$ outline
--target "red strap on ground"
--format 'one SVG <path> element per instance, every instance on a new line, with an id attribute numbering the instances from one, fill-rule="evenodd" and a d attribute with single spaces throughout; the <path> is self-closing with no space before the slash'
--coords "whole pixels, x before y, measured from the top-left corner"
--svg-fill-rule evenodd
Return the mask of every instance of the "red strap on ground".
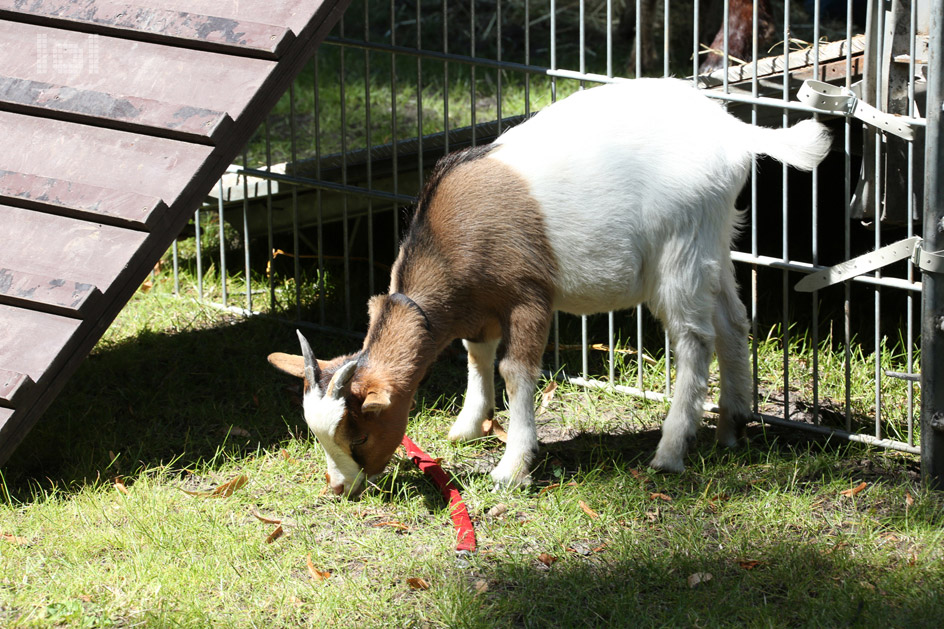
<path id="1" fill-rule="evenodd" d="M 467 509 L 459 492 L 450 481 L 442 468 L 412 441 L 408 436 L 404 435 L 402 442 L 410 458 L 439 488 L 443 497 L 450 505 L 451 515 L 457 534 L 457 541 L 456 550 L 474 552 L 476 548 L 476 540 L 473 525 Z"/>

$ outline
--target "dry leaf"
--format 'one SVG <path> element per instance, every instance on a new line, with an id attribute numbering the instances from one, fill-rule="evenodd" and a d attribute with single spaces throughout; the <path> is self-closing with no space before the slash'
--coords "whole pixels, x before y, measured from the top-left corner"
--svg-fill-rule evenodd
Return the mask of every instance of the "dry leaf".
<path id="1" fill-rule="evenodd" d="M 265 523 L 278 525 L 282 523 L 282 520 L 264 516 L 257 511 L 256 509 L 252 509 L 251 514 L 259 520 Z"/>
<path id="2" fill-rule="evenodd" d="M 310 575 L 312 579 L 319 582 L 328 579 L 332 574 L 328 571 L 322 571 L 315 568 L 311 559 L 311 555 L 309 554 L 306 559 L 306 564 Z"/>
<path id="3" fill-rule="evenodd" d="M 542 553 L 538 555 L 538 560 L 546 566 L 549 567 L 556 562 L 558 558 L 547 553 Z"/>
<path id="4" fill-rule="evenodd" d="M 856 495 L 865 489 L 869 485 L 865 482 L 861 482 L 860 484 L 853 488 L 841 491 L 840 494 L 849 497 L 855 496 Z"/>
<path id="5" fill-rule="evenodd" d="M 240 475 L 217 487 L 213 491 L 211 495 L 223 497 L 229 497 L 236 491 L 245 485 L 248 481 L 248 477 L 245 475 Z"/>
<path id="6" fill-rule="evenodd" d="M 757 560 L 738 560 L 738 566 L 745 570 L 752 570 L 762 564 Z"/>
<path id="7" fill-rule="evenodd" d="M 656 492 L 650 494 L 650 499 L 655 500 L 657 499 L 669 502 L 673 500 L 673 498 L 663 493 Z"/>
<path id="8" fill-rule="evenodd" d="M 408 578 L 407 581 L 408 584 L 411 589 L 422 590 L 426 590 L 430 588 L 430 584 L 426 580 L 422 578 Z"/>
<path id="9" fill-rule="evenodd" d="M 554 397 L 559 384 L 552 379 L 542 391 L 541 402 L 537 412 L 541 413 L 545 411 Z"/>
<path id="10" fill-rule="evenodd" d="M 499 503 L 487 511 L 486 515 L 490 517 L 497 517 L 502 515 L 506 513 L 508 509 L 507 505 L 503 503 Z"/>
<path id="11" fill-rule="evenodd" d="M 911 507 L 914 503 L 914 499 L 912 495 L 908 492 L 906 490 L 905 499 L 906 507 Z"/>
<path id="12" fill-rule="evenodd" d="M 542 495 L 547 492 L 560 487 L 560 483 L 553 483 L 541 489 L 541 490 L 538 495 Z"/>
<path id="13" fill-rule="evenodd" d="M 142 283 L 140 287 L 141 292 L 147 293 L 153 286 L 154 285 L 152 279 L 148 279 Z"/>
<path id="14" fill-rule="evenodd" d="M 267 543 L 272 543 L 284 535 L 284 529 L 280 523 L 273 532 L 269 534 L 265 541 Z"/>
<path id="15" fill-rule="evenodd" d="M 129 495 L 127 488 L 123 482 L 120 478 L 116 477 L 114 481 L 114 486 L 116 490 L 120 493 L 124 495 Z"/>
<path id="16" fill-rule="evenodd" d="M 374 527 L 389 527 L 394 528 L 405 531 L 410 529 L 409 527 L 403 523 L 396 521 L 385 521 L 371 525 Z"/>
<path id="17" fill-rule="evenodd" d="M 493 419 L 488 419 L 483 422 L 483 428 L 484 434 L 494 436 L 504 443 L 507 443 L 507 433 L 497 420 Z"/>
<path id="18" fill-rule="evenodd" d="M 485 579 L 480 579 L 475 582 L 473 587 L 477 594 L 483 594 L 488 591 L 488 583 Z"/>
<path id="19" fill-rule="evenodd" d="M 284 448 L 280 450 L 280 454 L 283 459 L 294 464 L 296 461 Z"/>
<path id="20" fill-rule="evenodd" d="M 583 511 L 590 517 L 593 519 L 597 519 L 599 516 L 596 512 L 587 505 L 584 501 L 580 500 L 578 504 Z"/>
<path id="21" fill-rule="evenodd" d="M 243 437 L 247 438 L 251 436 L 249 431 L 241 427 L 235 426 L 231 426 L 229 430 L 229 434 L 234 436 Z"/>
<path id="22" fill-rule="evenodd" d="M 702 583 L 704 583 L 712 580 L 714 576 L 710 573 L 704 572 L 698 572 L 690 575 L 687 579 L 688 587 L 693 588 Z"/>
<path id="23" fill-rule="evenodd" d="M 2 533 L 0 537 L 3 541 L 13 543 L 17 545 L 24 546 L 28 546 L 29 542 L 26 538 L 5 533 Z"/>

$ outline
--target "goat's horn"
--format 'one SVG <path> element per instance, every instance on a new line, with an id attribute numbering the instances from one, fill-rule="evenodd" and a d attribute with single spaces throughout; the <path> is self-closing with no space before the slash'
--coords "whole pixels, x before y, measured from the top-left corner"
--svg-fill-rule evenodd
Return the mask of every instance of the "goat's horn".
<path id="1" fill-rule="evenodd" d="M 328 385 L 325 396 L 330 399 L 338 400 L 343 398 L 349 392 L 352 379 L 357 365 L 356 361 L 350 361 L 341 367 L 333 376 Z"/>
<path id="2" fill-rule="evenodd" d="M 296 330 L 299 339 L 304 363 L 304 375 L 309 387 L 317 387 L 321 376 L 319 365 L 307 340 L 300 330 Z"/>

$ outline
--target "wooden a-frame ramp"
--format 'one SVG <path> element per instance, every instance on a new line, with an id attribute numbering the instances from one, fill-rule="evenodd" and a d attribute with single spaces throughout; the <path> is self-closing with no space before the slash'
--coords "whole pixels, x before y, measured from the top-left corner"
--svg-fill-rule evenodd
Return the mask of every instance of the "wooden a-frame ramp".
<path id="1" fill-rule="evenodd" d="M 0 0 L 0 464 L 5 462 L 132 295 L 346 8 L 347 0 Z"/>

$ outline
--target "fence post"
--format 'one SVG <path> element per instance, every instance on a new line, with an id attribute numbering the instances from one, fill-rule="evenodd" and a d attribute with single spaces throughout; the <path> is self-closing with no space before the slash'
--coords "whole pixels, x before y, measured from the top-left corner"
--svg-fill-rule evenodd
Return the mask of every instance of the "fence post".
<path id="1" fill-rule="evenodd" d="M 944 489 L 944 276 L 939 273 L 924 272 L 922 276 L 921 409 L 921 455 L 922 473 L 925 483 L 931 488 Z M 927 251 L 944 251 L 944 163 L 944 145 L 942 141 L 942 105 L 944 101 L 944 0 L 932 0 L 930 13 L 927 109 L 924 216 L 923 223 L 923 248 Z"/>

